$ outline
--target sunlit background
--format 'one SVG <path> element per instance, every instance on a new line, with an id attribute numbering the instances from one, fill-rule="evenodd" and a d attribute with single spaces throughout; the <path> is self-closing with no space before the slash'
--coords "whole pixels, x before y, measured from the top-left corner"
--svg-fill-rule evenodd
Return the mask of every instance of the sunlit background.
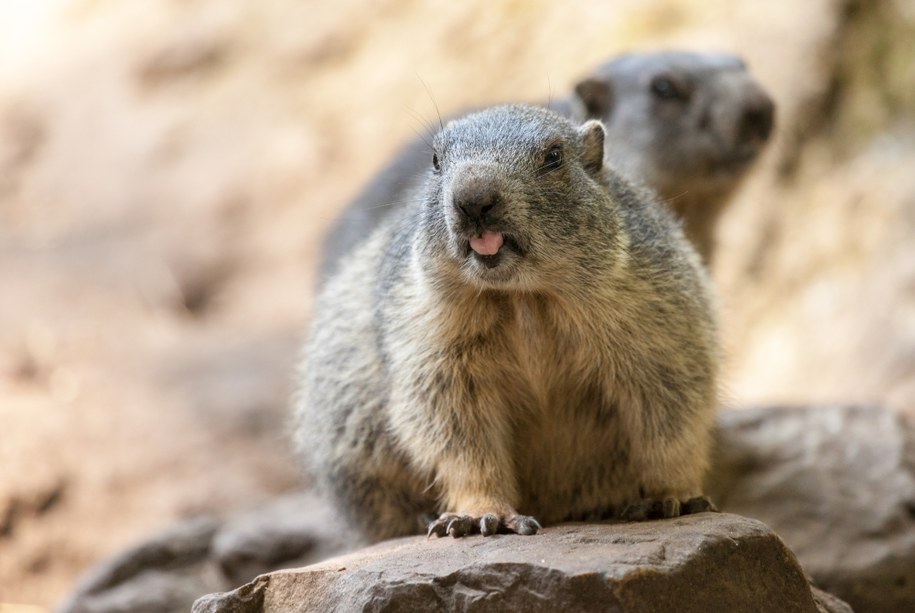
<path id="1" fill-rule="evenodd" d="M 726 351 L 725 402 L 734 407 L 779 403 L 870 402 L 915 414 L 915 3 L 903 0 L 626 0 L 583 2 L 470 0 L 465 2 L 377 1 L 79 0 L 1 1 L 0 6 L 0 602 L 53 606 L 86 567 L 180 518 L 203 513 L 231 513 L 301 485 L 284 433 L 284 416 L 298 341 L 309 316 L 320 237 L 337 212 L 399 147 L 437 115 L 496 101 L 539 100 L 566 93 L 574 80 L 608 57 L 626 50 L 673 48 L 736 51 L 777 101 L 778 117 L 775 139 L 723 219 L 716 266 Z"/>

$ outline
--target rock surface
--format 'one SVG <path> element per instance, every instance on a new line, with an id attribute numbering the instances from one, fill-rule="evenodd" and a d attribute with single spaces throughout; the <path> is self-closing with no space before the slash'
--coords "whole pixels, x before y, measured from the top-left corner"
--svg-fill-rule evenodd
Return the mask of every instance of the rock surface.
<path id="1" fill-rule="evenodd" d="M 226 521 L 208 518 L 185 521 L 165 532 L 99 565 L 82 578 L 72 596 L 60 608 L 61 613 L 167 612 L 188 610 L 196 598 L 209 592 L 230 589 L 263 573 L 280 568 L 305 565 L 324 559 L 341 551 L 343 545 L 325 527 L 333 521 L 332 511 L 311 494 L 295 494 L 280 498 L 269 504 Z"/>
<path id="2" fill-rule="evenodd" d="M 718 454 L 709 480 L 711 493 L 723 510 L 761 519 L 793 549 L 806 572 L 820 585 L 862 611 L 915 611 L 915 450 L 915 425 L 903 417 L 876 408 L 853 406 L 816 406 L 807 408 L 768 408 L 724 413 L 719 417 Z M 227 590 L 267 571 L 319 561 L 344 547 L 334 536 L 334 513 L 310 494 L 289 495 L 226 521 L 207 519 L 186 522 L 103 563 L 84 578 L 63 611 L 95 613 L 119 611 L 185 611 L 198 596 L 210 591 Z M 245 597 L 259 603 L 289 577 L 270 576 L 224 597 L 201 602 L 238 607 Z M 592 538 L 586 534 L 603 526 L 582 526 L 578 537 L 563 527 L 548 531 L 567 544 Z M 509 585 L 532 575 L 513 559 L 499 568 Z M 461 545 L 448 551 L 466 556 L 496 548 L 472 541 L 467 554 Z M 656 524 L 612 527 L 618 531 L 657 530 Z M 594 561 L 582 548 L 570 553 L 584 565 Z M 445 598 L 438 583 L 428 598 Z M 379 568 L 399 568 L 387 556 Z M 371 567 L 362 566 L 359 573 L 374 572 Z M 820 602 L 829 603 L 828 596 L 816 595 Z M 530 543 L 519 539 L 518 546 Z"/>
<path id="3" fill-rule="evenodd" d="M 710 492 L 722 510 L 755 518 L 765 522 L 793 550 L 805 571 L 820 586 L 846 600 L 859 611 L 915 611 L 915 467 L 915 425 L 901 416 L 875 408 L 852 406 L 815 406 L 807 408 L 765 408 L 720 414 L 717 454 L 709 480 Z M 135 594 L 149 593 L 147 581 L 173 575 L 182 610 L 207 591 L 228 590 L 271 570 L 316 562 L 343 550 L 344 544 L 335 537 L 337 518 L 319 499 L 307 494 L 289 495 L 223 523 L 189 522 L 182 528 L 107 562 L 83 581 L 75 602 L 92 612 L 125 610 L 114 605 Z M 185 589 L 192 580 L 197 592 Z"/>
<path id="4" fill-rule="evenodd" d="M 233 587 L 250 580 L 260 574 L 273 570 L 310 564 L 339 553 L 346 547 L 339 530 L 332 529 L 340 523 L 334 511 L 318 497 L 310 493 L 295 493 L 275 500 L 270 505 L 252 510 L 226 522 L 214 536 L 210 554 Z"/>
<path id="5" fill-rule="evenodd" d="M 856 610 L 872 612 L 915 611 L 915 424 L 903 417 L 877 408 L 853 406 L 818 406 L 806 408 L 784 409 L 764 408 L 723 413 L 719 416 L 718 455 L 709 482 L 712 496 L 722 510 L 754 517 L 769 525 L 795 553 L 804 569 L 820 586 L 847 601 Z"/>
<path id="6" fill-rule="evenodd" d="M 570 524 L 549 528 L 534 537 L 507 536 L 429 539 L 416 537 L 395 540 L 307 567 L 266 574 L 231 592 L 206 596 L 194 603 L 194 613 L 274 611 L 421 611 L 444 610 L 471 611 L 534 611 L 581 610 L 635 612 L 677 611 L 682 613 L 716 611 L 851 611 L 845 604 L 826 596 L 814 595 L 794 557 L 773 532 L 758 521 L 732 515 L 702 514 L 672 520 L 625 524 Z"/>
<path id="7" fill-rule="evenodd" d="M 226 582 L 219 577 L 218 570 L 209 558 L 210 543 L 220 526 L 215 519 L 200 518 L 181 523 L 137 546 L 130 548 L 94 568 L 80 580 L 72 597 L 60 607 L 61 612 L 78 613 L 95 613 L 120 611 L 159 612 L 179 610 L 202 589 L 218 589 Z"/>

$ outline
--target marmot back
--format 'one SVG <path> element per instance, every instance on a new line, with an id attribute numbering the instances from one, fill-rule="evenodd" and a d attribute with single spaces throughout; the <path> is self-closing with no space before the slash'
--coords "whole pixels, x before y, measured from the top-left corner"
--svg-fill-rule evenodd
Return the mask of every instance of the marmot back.
<path id="1" fill-rule="evenodd" d="M 774 120 L 774 104 L 761 86 L 756 82 L 738 56 L 721 53 L 663 52 L 626 54 L 604 64 L 579 81 L 569 97 L 544 104 L 579 124 L 591 118 L 603 120 L 608 133 L 606 153 L 609 163 L 629 179 L 654 189 L 684 222 L 686 232 L 707 263 L 714 252 L 714 230 L 723 208 L 768 140 Z M 325 279 L 336 270 L 339 260 L 368 236 L 386 216 L 408 204 L 423 180 L 430 152 L 429 138 L 418 138 L 406 145 L 344 210 L 329 231 L 322 253 L 321 278 Z"/>
<path id="2" fill-rule="evenodd" d="M 437 137 L 422 186 L 361 246 L 344 260 L 319 297 L 302 367 L 296 406 L 298 445 L 318 483 L 331 493 L 360 535 L 370 540 L 417 532 L 422 516 L 439 515 L 427 528 L 434 534 L 511 531 L 530 535 L 544 522 L 614 515 L 641 519 L 709 508 L 701 489 L 716 398 L 717 345 L 708 285 L 702 265 L 671 215 L 646 192 L 633 187 L 604 166 L 604 127 L 595 120 L 578 127 L 551 111 L 526 105 L 493 108 L 450 123 Z"/>

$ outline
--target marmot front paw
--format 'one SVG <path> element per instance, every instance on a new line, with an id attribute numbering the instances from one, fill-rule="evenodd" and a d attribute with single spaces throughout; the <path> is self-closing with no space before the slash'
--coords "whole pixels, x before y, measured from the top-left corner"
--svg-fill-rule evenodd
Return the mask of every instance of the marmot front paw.
<path id="1" fill-rule="evenodd" d="M 671 518 L 704 512 L 718 512 L 717 508 L 708 496 L 696 496 L 683 502 L 673 497 L 667 497 L 663 499 L 643 499 L 624 508 L 620 516 L 623 520 L 632 521 L 641 521 L 652 519 Z"/>
<path id="2" fill-rule="evenodd" d="M 498 533 L 514 533 L 522 535 L 534 535 L 541 529 L 539 522 L 533 517 L 518 514 L 502 515 L 490 512 L 479 516 L 446 512 L 429 524 L 427 534 L 430 538 L 433 534 L 439 537 L 450 535 L 455 538 L 478 533 L 487 536 Z"/>

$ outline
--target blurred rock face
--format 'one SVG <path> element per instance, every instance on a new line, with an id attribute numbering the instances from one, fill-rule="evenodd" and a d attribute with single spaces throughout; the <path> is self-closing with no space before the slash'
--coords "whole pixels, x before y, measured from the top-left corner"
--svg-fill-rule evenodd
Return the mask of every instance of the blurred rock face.
<path id="1" fill-rule="evenodd" d="M 915 56 L 915 11 L 905 2 L 844 2 L 836 14 L 829 52 L 820 54 L 820 69 L 811 75 L 821 83 L 820 92 L 803 100 L 795 117 L 783 132 L 783 145 L 768 186 L 744 193 L 744 198 L 766 203 L 753 215 L 733 216 L 720 235 L 734 259 L 720 271 L 729 324 L 727 342 L 733 357 L 733 388 L 740 399 L 794 402 L 842 398 L 880 402 L 902 412 L 915 414 L 915 261 L 911 244 L 915 233 L 915 175 L 909 171 L 915 162 L 915 70 L 910 59 Z"/>
<path id="2" fill-rule="evenodd" d="M 603 60 L 624 50 L 669 47 L 728 50 L 742 55 L 779 104 L 779 122 L 773 146 L 723 221 L 715 270 L 721 284 L 731 403 L 862 400 L 911 411 L 915 394 L 915 255 L 910 245 L 915 223 L 915 111 L 915 13 L 905 0 L 741 3 L 676 0 L 597 2 L 574 11 L 555 3 L 467 2 L 449 6 L 349 0 L 333 4 L 282 2 L 60 2 L 9 3 L 0 9 L 0 283 L 0 547 L 0 583 L 5 601 L 50 604 L 93 562 L 177 518 L 248 507 L 296 485 L 298 472 L 285 447 L 283 418 L 299 333 L 307 320 L 318 239 L 339 209 L 402 143 L 452 111 L 496 101 L 547 99 Z"/>

